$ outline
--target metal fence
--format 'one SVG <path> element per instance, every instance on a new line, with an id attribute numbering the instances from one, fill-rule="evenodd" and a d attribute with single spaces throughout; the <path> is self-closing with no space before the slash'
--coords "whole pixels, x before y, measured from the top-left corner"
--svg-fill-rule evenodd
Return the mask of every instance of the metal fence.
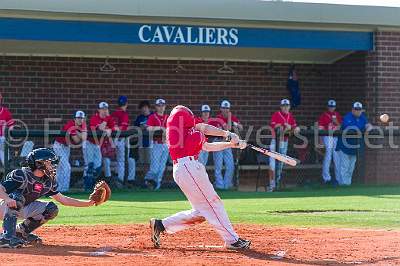
<path id="1" fill-rule="evenodd" d="M 137 130 L 132 130 L 113 135 L 109 138 L 103 138 L 102 145 L 88 141 L 82 145 L 70 146 L 57 141 L 57 138 L 64 138 L 67 133 L 58 131 L 24 131 L 12 130 L 6 134 L 6 139 L 4 145 L 4 154 L 5 158 L 4 169 L 5 173 L 23 165 L 25 156 L 34 148 L 41 147 L 52 147 L 60 158 L 60 163 L 57 170 L 57 177 L 61 191 L 69 191 L 70 189 L 89 190 L 96 179 L 106 179 L 114 188 L 149 187 L 153 189 L 175 187 L 172 176 L 172 162 L 169 156 L 166 146 L 161 144 L 143 148 L 140 140 L 148 135 L 140 135 Z M 222 179 L 226 179 L 226 171 L 232 171 L 228 163 L 223 163 L 221 168 L 217 162 L 221 159 L 219 154 L 209 154 L 207 160 L 203 153 L 200 158 L 205 164 L 211 180 L 217 188 L 224 189 L 238 188 L 245 190 L 268 190 L 271 183 L 275 180 L 275 189 L 282 189 L 294 186 L 308 186 L 322 183 L 322 168 L 326 149 L 321 145 L 323 136 L 341 136 L 342 132 L 338 131 L 332 132 L 324 131 L 302 130 L 300 136 L 288 136 L 288 139 L 278 134 L 277 138 L 273 140 L 267 140 L 264 146 L 282 152 L 299 159 L 300 165 L 296 167 L 284 166 L 279 162 L 272 163 L 269 158 L 250 149 L 241 150 L 233 149 L 233 176 L 231 184 L 221 186 L 216 177 L 222 171 Z M 354 175 L 354 180 L 361 181 L 360 173 L 363 173 L 362 159 L 358 161 Z M 101 132 L 88 132 L 88 139 L 101 139 Z M 335 179 L 334 166 L 333 162 L 330 168 L 331 176 Z M 363 156 L 362 152 L 357 154 L 357 157 Z M 260 145 L 261 143 L 251 142 Z"/>

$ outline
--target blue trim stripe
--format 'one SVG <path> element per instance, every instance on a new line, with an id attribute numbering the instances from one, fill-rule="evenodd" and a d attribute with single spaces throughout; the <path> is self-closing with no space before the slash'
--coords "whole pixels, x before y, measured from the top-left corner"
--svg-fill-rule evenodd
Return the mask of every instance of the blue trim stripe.
<path id="1" fill-rule="evenodd" d="M 149 24 L 145 31 L 142 31 L 142 39 L 139 38 L 140 30 L 144 24 L 76 21 L 8 18 L 0 18 L 0 39 L 9 40 L 83 42 L 117 43 L 153 45 L 183 45 L 233 47 L 276 48 L 320 49 L 349 50 L 373 50 L 373 32 L 365 32 L 325 31 L 307 30 L 265 29 L 220 27 L 177 25 L 165 25 Z M 227 41 L 199 42 L 208 28 L 212 28 L 213 34 L 225 35 Z M 156 28 L 160 30 L 163 42 L 154 37 Z M 187 40 L 182 42 L 180 38 L 176 39 L 178 27 L 182 32 L 181 36 Z M 170 39 L 166 41 L 167 37 L 163 29 L 171 30 Z M 153 40 L 148 42 L 143 42 L 143 36 L 148 40 Z M 188 37 L 188 30 L 190 30 L 190 37 Z"/>

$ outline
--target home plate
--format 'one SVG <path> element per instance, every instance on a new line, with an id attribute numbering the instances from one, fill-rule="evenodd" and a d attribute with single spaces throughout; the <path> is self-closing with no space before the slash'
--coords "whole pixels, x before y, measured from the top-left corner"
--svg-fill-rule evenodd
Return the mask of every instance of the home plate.
<path id="1" fill-rule="evenodd" d="M 215 249 L 219 249 L 223 248 L 223 246 L 207 245 L 200 245 L 198 246 L 187 246 L 187 248 L 202 248 Z"/>
<path id="2" fill-rule="evenodd" d="M 89 255 L 92 256 L 106 256 L 108 252 L 110 252 L 112 249 L 112 247 L 103 247 L 93 252 L 90 252 Z"/>

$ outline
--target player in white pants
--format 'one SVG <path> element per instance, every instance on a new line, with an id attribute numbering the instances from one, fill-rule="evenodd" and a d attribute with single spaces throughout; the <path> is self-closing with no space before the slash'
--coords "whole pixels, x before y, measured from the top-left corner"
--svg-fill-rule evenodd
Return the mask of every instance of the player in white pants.
<path id="1" fill-rule="evenodd" d="M 168 148 L 162 136 L 158 135 L 153 137 L 152 144 L 151 143 L 150 161 L 150 169 L 146 174 L 144 179 L 147 186 L 151 187 L 153 182 L 155 185 L 153 190 L 158 190 L 161 186 L 164 173 L 169 156 L 168 155 Z M 155 106 L 156 112 L 150 115 L 147 121 L 147 127 L 146 127 L 149 132 L 164 131 L 166 122 L 168 117 L 169 116 L 165 114 L 166 102 L 164 99 L 156 99 Z"/>
<path id="2" fill-rule="evenodd" d="M 70 157 L 70 145 L 79 145 L 87 140 L 87 129 L 85 119 L 85 113 L 82 111 L 77 111 L 73 120 L 70 120 L 63 126 L 62 131 L 66 131 L 67 135 L 64 137 L 57 137 L 53 145 L 53 149 L 56 155 L 59 157 L 60 161 L 57 168 L 57 178 L 58 188 L 60 192 L 66 192 L 69 190 L 70 186 L 71 166 L 69 161 Z"/>
<path id="3" fill-rule="evenodd" d="M 338 158 L 338 170 L 336 173 L 336 178 L 339 185 L 343 185 L 347 186 L 351 185 L 352 181 L 352 177 L 355 166 L 357 160 L 357 156 L 358 150 L 362 148 L 363 143 L 363 139 L 349 137 L 344 135 L 342 135 L 338 140 L 337 144 Z M 352 111 L 348 113 L 344 116 L 342 125 L 341 126 L 341 130 L 345 130 L 347 133 L 354 132 L 362 132 L 371 130 L 373 127 L 368 121 L 368 119 L 364 113 L 363 109 L 363 105 L 359 102 L 355 102 L 353 105 Z"/>
<path id="4" fill-rule="evenodd" d="M 171 157 L 174 161 L 173 172 L 174 179 L 190 202 L 192 209 L 180 212 L 173 215 L 162 220 L 154 219 L 149 220 L 152 233 L 151 238 L 155 247 L 160 247 L 160 234 L 164 231 L 171 234 L 188 228 L 194 225 L 207 221 L 212 225 L 224 241 L 227 248 L 234 249 L 248 249 L 251 243 L 250 241 L 239 238 L 232 226 L 221 200 L 215 191 L 210 181 L 204 166 L 197 160 L 199 153 L 202 149 L 209 151 L 217 151 L 229 148 L 246 148 L 246 143 L 240 140 L 237 135 L 203 123 L 195 124 L 193 113 L 187 108 L 183 106 L 176 106 L 172 111 L 167 122 L 167 141 Z M 231 136 L 231 142 L 206 143 L 205 135 L 225 137 Z"/>
<path id="5" fill-rule="evenodd" d="M 123 183 L 124 182 L 125 172 L 125 145 L 126 139 L 123 138 L 119 139 L 113 140 L 116 148 L 116 160 L 117 164 L 116 166 L 118 177 L 119 182 Z M 136 176 L 136 162 L 134 158 L 128 157 L 128 173 L 127 180 L 130 181 L 134 181 Z M 112 173 L 111 172 L 111 159 L 103 156 L 104 157 L 103 161 L 104 165 L 104 172 L 106 177 L 111 177 Z"/>
<path id="6" fill-rule="evenodd" d="M 6 126 L 10 131 L 14 126 L 15 122 L 13 118 L 11 113 L 7 107 L 3 106 L 3 98 L 1 92 L 0 94 L 0 160 L 3 166 L 4 166 L 4 158 L 5 146 L 4 148 L 5 140 L 5 136 L 4 136 Z"/>
<path id="7" fill-rule="evenodd" d="M 128 97 L 121 95 L 118 99 L 118 108 L 111 115 L 114 119 L 116 123 L 117 129 L 122 132 L 127 131 L 129 127 L 130 122 L 129 115 L 127 110 L 128 106 Z M 122 182 L 124 181 L 125 173 L 125 156 L 126 138 L 115 138 L 114 142 L 116 149 L 117 172 L 119 181 Z M 134 159 L 129 157 L 128 153 L 128 181 L 135 181 L 135 171 L 136 163 Z M 110 159 L 105 157 L 105 168 L 106 176 L 111 176 L 110 163 Z"/>
<path id="8" fill-rule="evenodd" d="M 4 166 L 4 160 L 5 144 L 5 137 L 1 136 L 0 137 L 0 161 L 3 166 Z"/>
<path id="9" fill-rule="evenodd" d="M 210 124 L 210 115 L 211 109 L 209 105 L 206 104 L 201 106 L 201 115 L 200 117 L 196 117 L 196 123 L 201 123 Z M 208 161 L 209 153 L 208 151 L 202 150 L 199 155 L 199 162 L 206 166 Z"/>
<path id="10" fill-rule="evenodd" d="M 337 137 L 331 136 L 323 136 L 322 138 L 323 144 L 325 148 L 325 155 L 323 163 L 322 176 L 325 184 L 332 180 L 330 172 L 330 167 L 332 159 L 334 163 L 335 169 L 335 173 L 338 173 L 339 169 L 338 170 L 339 159 L 338 152 L 335 151 L 337 143 Z M 334 130 L 339 129 L 342 121 L 341 115 L 336 111 L 335 112 L 336 106 L 336 101 L 332 99 L 328 101 L 327 112 L 322 113 L 318 121 L 319 129 L 324 130 Z"/>

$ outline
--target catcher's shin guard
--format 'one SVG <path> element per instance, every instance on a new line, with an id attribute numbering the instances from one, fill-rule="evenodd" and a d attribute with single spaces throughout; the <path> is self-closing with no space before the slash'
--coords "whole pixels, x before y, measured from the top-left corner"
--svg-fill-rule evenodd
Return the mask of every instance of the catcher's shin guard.
<path id="1" fill-rule="evenodd" d="M 21 193 L 19 192 L 14 192 L 9 195 L 10 198 L 15 200 L 16 202 L 17 207 L 15 208 L 8 208 L 4 216 L 3 223 L 3 235 L 6 239 L 10 239 L 15 238 L 16 234 L 16 228 L 18 212 L 22 209 L 25 203 L 25 199 Z"/>
<path id="2" fill-rule="evenodd" d="M 15 238 L 16 234 L 17 215 L 17 211 L 15 210 L 11 210 L 11 209 L 6 212 L 6 213 L 3 220 L 3 237 L 7 239 L 10 239 Z"/>
<path id="3" fill-rule="evenodd" d="M 38 228 L 50 220 L 54 219 L 58 214 L 59 210 L 57 206 L 57 205 L 52 202 L 49 202 L 46 206 L 44 212 L 40 215 L 39 219 L 35 219 L 32 217 L 30 217 L 25 220 L 17 226 L 17 235 L 28 242 L 41 242 L 40 238 L 32 234 L 31 233 Z"/>

